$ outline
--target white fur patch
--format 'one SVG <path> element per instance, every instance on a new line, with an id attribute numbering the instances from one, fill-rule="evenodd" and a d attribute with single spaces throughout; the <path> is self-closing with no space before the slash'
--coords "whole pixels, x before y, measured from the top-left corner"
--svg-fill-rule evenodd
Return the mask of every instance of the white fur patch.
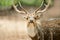
<path id="1" fill-rule="evenodd" d="M 27 28 L 28 34 L 29 36 L 34 37 L 35 36 L 37 32 L 36 28 L 32 25 Z"/>

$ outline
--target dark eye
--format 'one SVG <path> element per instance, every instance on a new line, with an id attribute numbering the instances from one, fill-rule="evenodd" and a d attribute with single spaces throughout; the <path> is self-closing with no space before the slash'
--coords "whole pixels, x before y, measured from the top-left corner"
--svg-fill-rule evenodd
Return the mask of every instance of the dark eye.
<path id="1" fill-rule="evenodd" d="M 36 19 L 36 17 L 33 18 Z"/>
<path id="2" fill-rule="evenodd" d="M 37 17 L 38 17 L 38 16 L 37 15 Z"/>
<path id="3" fill-rule="evenodd" d="M 27 18 L 26 18 L 27 20 L 29 19 Z"/>

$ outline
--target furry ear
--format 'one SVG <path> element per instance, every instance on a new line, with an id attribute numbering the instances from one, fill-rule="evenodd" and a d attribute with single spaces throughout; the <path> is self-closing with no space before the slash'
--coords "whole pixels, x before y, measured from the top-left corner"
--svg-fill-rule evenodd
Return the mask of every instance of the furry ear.
<path id="1" fill-rule="evenodd" d="M 30 14 L 21 13 L 20 16 L 21 14 L 22 18 L 29 20 L 28 19 L 28 15 Z"/>
<path id="2" fill-rule="evenodd" d="M 44 14 L 39 12 L 35 14 L 37 15 L 37 17 L 41 18 L 43 15 Z"/>

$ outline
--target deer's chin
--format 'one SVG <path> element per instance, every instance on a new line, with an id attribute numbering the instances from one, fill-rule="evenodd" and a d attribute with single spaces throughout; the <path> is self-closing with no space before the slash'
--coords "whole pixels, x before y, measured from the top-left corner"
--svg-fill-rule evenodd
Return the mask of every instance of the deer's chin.
<path id="1" fill-rule="evenodd" d="M 34 37 L 37 33 L 37 31 L 35 27 L 34 28 L 32 24 L 30 27 L 27 27 L 28 34 L 30 37 Z"/>
<path id="2" fill-rule="evenodd" d="M 29 22 L 30 24 L 34 24 L 34 22 Z"/>

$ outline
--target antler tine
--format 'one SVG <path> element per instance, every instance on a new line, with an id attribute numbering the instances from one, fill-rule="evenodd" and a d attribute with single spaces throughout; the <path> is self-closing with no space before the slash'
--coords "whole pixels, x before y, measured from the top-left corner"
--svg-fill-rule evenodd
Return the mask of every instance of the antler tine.
<path id="1" fill-rule="evenodd" d="M 21 3 L 19 2 L 20 7 L 21 7 L 27 15 L 28 11 L 22 7 Z"/>
<path id="2" fill-rule="evenodd" d="M 52 0 L 49 0 L 48 4 L 47 5 L 43 4 L 46 6 L 45 9 L 44 9 L 40 11 L 37 11 L 41 8 L 37 8 L 39 9 L 35 12 L 39 13 L 37 12 L 45 12 L 48 8 L 50 5 L 50 1 Z"/>
<path id="3" fill-rule="evenodd" d="M 16 11 L 19 13 L 26 13 L 23 11 L 18 10 L 16 6 L 14 4 L 13 7 L 15 10 Z"/>
<path id="4" fill-rule="evenodd" d="M 37 11 L 40 12 L 45 12 L 48 8 L 50 5 L 50 1 L 52 0 L 49 0 L 48 4 L 46 5 L 47 4 L 43 4 L 46 6 L 45 9 L 41 10 L 43 11 Z"/>
<path id="5" fill-rule="evenodd" d="M 36 13 L 42 6 L 44 2 L 42 2 L 41 6 L 38 7 L 34 12 Z"/>

